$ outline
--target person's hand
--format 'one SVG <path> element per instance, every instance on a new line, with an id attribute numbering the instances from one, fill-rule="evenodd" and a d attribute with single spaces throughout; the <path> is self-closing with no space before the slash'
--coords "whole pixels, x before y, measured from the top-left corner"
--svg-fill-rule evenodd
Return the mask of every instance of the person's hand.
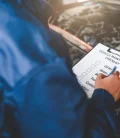
<path id="1" fill-rule="evenodd" d="M 95 87 L 95 89 L 101 89 L 101 88 L 106 90 L 114 97 L 115 101 L 119 100 L 120 98 L 120 80 L 119 76 L 120 74 L 117 70 L 114 74 L 109 76 L 109 77 L 102 74 L 99 74 L 96 80 Z"/>

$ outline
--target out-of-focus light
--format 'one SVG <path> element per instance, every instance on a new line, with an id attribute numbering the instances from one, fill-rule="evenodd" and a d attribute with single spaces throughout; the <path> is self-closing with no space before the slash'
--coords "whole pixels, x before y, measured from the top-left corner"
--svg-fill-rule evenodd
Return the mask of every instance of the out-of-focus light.
<path id="1" fill-rule="evenodd" d="M 77 0 L 63 0 L 63 4 L 69 4 L 77 2 Z"/>
<path id="2" fill-rule="evenodd" d="M 78 2 L 84 2 L 89 0 L 63 0 L 63 4 L 66 5 L 66 4 L 70 4 Z"/>
<path id="3" fill-rule="evenodd" d="M 89 0 L 77 0 L 77 2 L 84 2 Z"/>

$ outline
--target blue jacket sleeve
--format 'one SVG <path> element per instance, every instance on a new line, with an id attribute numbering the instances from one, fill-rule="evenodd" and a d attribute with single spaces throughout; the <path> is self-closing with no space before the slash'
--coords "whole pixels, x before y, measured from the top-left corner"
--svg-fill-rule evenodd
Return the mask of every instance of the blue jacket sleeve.
<path id="1" fill-rule="evenodd" d="M 81 88 L 76 79 L 67 69 L 65 64 L 61 61 L 56 61 L 59 63 L 52 63 L 48 65 L 46 65 L 41 69 L 36 72 L 35 70 L 34 76 L 30 79 L 30 81 L 18 88 L 16 95 L 14 95 L 13 99 L 17 99 L 17 103 L 20 103 L 21 108 L 19 112 L 17 120 L 18 120 L 18 124 L 20 124 L 20 129 L 23 137 L 28 138 L 83 138 L 84 135 L 85 121 L 86 114 L 88 102 L 87 104 L 87 98 L 84 92 Z M 24 94 L 24 99 L 22 103 L 21 102 L 21 98 L 22 100 Z"/>
<path id="2" fill-rule="evenodd" d="M 86 123 L 87 129 L 87 138 L 113 138 L 116 134 L 116 118 L 115 113 L 113 109 L 114 99 L 111 94 L 109 94 L 106 90 L 102 89 L 96 89 L 92 97 L 89 102 L 88 109 L 87 119 Z"/>
<path id="3" fill-rule="evenodd" d="M 22 105 L 20 117 L 19 119 L 23 137 L 28 138 L 34 138 L 35 135 L 38 138 L 40 137 L 45 138 L 51 137 L 54 138 L 84 138 L 85 134 L 89 134 L 85 138 L 113 138 L 116 129 L 115 122 L 115 114 L 111 107 L 114 102 L 113 97 L 108 93 L 104 90 L 96 90 L 90 102 L 86 98 L 85 94 L 77 82 L 75 78 L 68 70 L 63 62 L 58 62 L 60 63 L 55 63 L 47 65 L 39 71 L 38 71 L 27 85 L 19 89 L 21 91 L 25 91 L 26 95 L 24 101 Z M 86 118 L 87 114 L 89 122 L 87 122 L 85 127 Z M 88 129 L 85 128 L 88 124 Z M 87 107 L 88 109 L 89 112 L 87 112 Z"/>

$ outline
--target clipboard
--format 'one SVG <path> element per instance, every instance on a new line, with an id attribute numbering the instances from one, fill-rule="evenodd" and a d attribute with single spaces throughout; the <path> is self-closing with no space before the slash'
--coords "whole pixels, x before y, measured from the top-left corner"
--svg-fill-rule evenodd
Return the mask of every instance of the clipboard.
<path id="1" fill-rule="evenodd" d="M 110 53 L 111 53 L 120 57 L 120 51 L 112 49 L 113 48 L 109 48 L 107 51 Z M 116 54 L 116 52 L 117 52 L 117 53 Z"/>
<path id="2" fill-rule="evenodd" d="M 94 49 L 89 52 L 86 56 L 73 67 L 73 71 L 75 74 L 79 83 L 83 89 L 86 93 L 89 99 L 92 95 L 94 91 L 95 87 L 95 81 L 99 73 L 104 73 L 102 74 L 108 75 L 110 73 L 114 66 L 117 66 L 117 70 L 120 71 L 120 52 L 118 51 L 101 44 L 98 44 Z"/>

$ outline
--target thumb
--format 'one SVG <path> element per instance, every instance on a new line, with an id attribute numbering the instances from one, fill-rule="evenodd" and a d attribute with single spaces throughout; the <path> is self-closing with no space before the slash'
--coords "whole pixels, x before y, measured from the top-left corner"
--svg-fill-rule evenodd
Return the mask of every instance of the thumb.
<path id="1" fill-rule="evenodd" d="M 107 77 L 106 75 L 100 73 L 97 78 L 97 80 L 101 80 Z"/>

